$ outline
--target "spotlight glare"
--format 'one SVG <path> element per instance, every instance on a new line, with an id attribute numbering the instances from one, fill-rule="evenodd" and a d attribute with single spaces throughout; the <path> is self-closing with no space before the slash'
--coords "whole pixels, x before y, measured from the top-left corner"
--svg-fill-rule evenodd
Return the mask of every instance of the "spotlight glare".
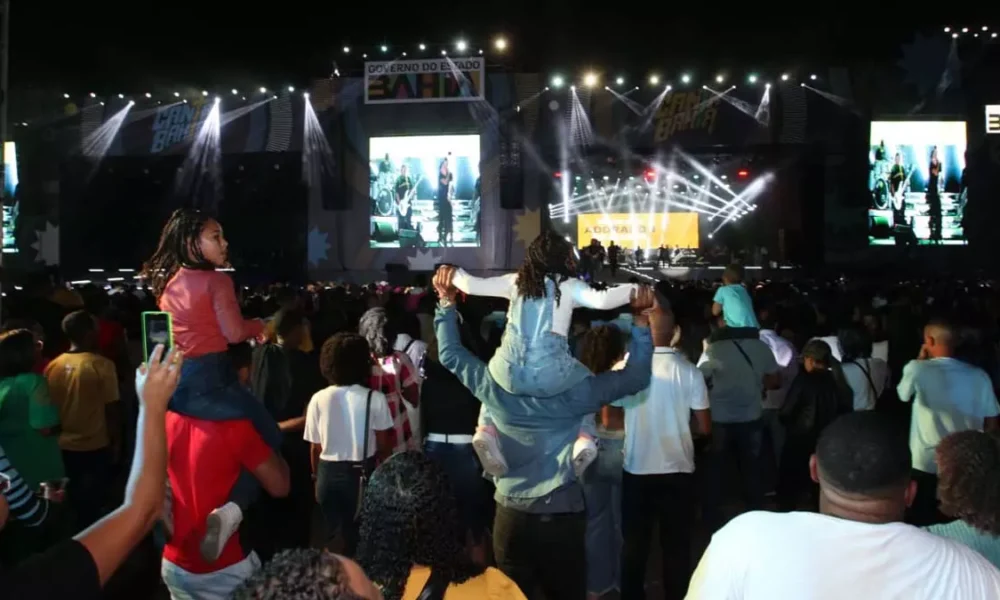
<path id="1" fill-rule="evenodd" d="M 803 82 L 801 82 L 800 85 L 800 87 L 804 87 L 807 85 Z"/>
<path id="2" fill-rule="evenodd" d="M 303 92 L 303 97 L 308 100 L 310 97 L 310 93 L 308 92 Z"/>
<path id="3" fill-rule="evenodd" d="M 426 46 L 424 43 L 420 43 L 418 47 L 420 48 L 418 49 L 422 51 L 426 50 Z"/>
<path id="4" fill-rule="evenodd" d="M 174 92 L 173 94 L 175 98 L 178 97 L 180 97 L 180 93 L 178 92 Z"/>
<path id="5" fill-rule="evenodd" d="M 407 52 L 403 51 L 402 54 L 403 57 L 406 57 L 407 56 Z"/>
<path id="6" fill-rule="evenodd" d="M 724 77 L 722 74 L 720 74 L 716 76 L 715 81 L 718 83 L 723 83 L 725 78 Z"/>
<path id="7" fill-rule="evenodd" d="M 128 105 L 131 106 L 135 104 L 135 101 L 133 100 L 129 100 Z"/>
<path id="8" fill-rule="evenodd" d="M 441 55 L 443 56 L 447 56 L 447 51 L 444 49 L 441 50 Z"/>
<path id="9" fill-rule="evenodd" d="M 465 52 L 467 49 L 467 42 L 463 40 L 459 40 L 456 44 L 456 49 L 460 52 Z"/>
<path id="10" fill-rule="evenodd" d="M 231 93 L 234 95 L 238 95 L 238 90 L 234 88 L 234 89 L 231 90 Z"/>
<path id="11" fill-rule="evenodd" d="M 119 93 L 118 96 L 119 99 L 124 99 L 124 94 Z"/>
<path id="12" fill-rule="evenodd" d="M 287 89 L 289 93 L 293 93 L 295 90 L 294 86 L 287 86 L 289 87 Z"/>
<path id="13" fill-rule="evenodd" d="M 102 100 L 100 103 L 101 106 L 104 106 L 105 104 L 104 100 L 103 102 Z"/>
<path id="14" fill-rule="evenodd" d="M 787 73 L 783 73 L 781 76 L 781 80 L 784 81 L 788 81 L 789 77 L 789 76 Z"/>
<path id="15" fill-rule="evenodd" d="M 148 98 L 151 98 L 151 93 L 147 92 L 146 94 L 145 92 L 145 96 L 148 100 Z"/>
<path id="16" fill-rule="evenodd" d="M 343 49 L 344 54 L 349 54 L 350 52 L 350 47 L 346 46 L 344 46 Z"/>
<path id="17" fill-rule="evenodd" d="M 955 33 L 953 33 L 952 36 L 953 39 L 957 39 L 959 35 L 957 32 Z"/>
<path id="18" fill-rule="evenodd" d="M 502 37 L 499 37 L 495 40 L 494 45 L 495 49 L 499 51 L 504 51 L 507 47 L 507 43 L 506 39 Z"/>
<path id="19" fill-rule="evenodd" d="M 681 82 L 685 84 L 689 83 L 691 79 L 690 75 L 685 73 L 681 77 Z"/>
<path id="20" fill-rule="evenodd" d="M 388 46 L 386 45 L 381 45 L 380 48 L 383 53 L 387 52 L 388 50 Z"/>
<path id="21" fill-rule="evenodd" d="M 203 90 L 202 92 L 202 96 L 205 97 L 206 97 L 210 94 L 209 93 L 207 90 Z"/>
<path id="22" fill-rule="evenodd" d="M 986 31 L 988 31 L 988 26 L 985 26 L 985 25 L 981 27 L 981 30 L 985 32 Z"/>
<path id="23" fill-rule="evenodd" d="M 817 78 L 818 77 L 814 74 L 811 74 L 810 77 L 811 80 L 815 81 Z"/>
<path id="24" fill-rule="evenodd" d="M 660 80 L 658 75 L 653 74 L 655 75 L 650 75 L 649 79 L 649 83 L 652 85 L 658 85 Z"/>
<path id="25" fill-rule="evenodd" d="M 598 78 L 596 74 L 592 72 L 587 72 L 584 77 L 584 84 L 588 87 L 594 87 L 597 83 Z"/>
<path id="26" fill-rule="evenodd" d="M 770 89 L 771 85 L 770 83 L 766 83 L 765 86 L 766 89 Z"/>
<path id="27" fill-rule="evenodd" d="M 363 53 L 362 56 L 363 59 L 367 59 L 367 53 Z"/>
<path id="28" fill-rule="evenodd" d="M 963 29 L 962 27 L 962 33 L 968 33 L 969 30 L 968 27 L 964 27 Z"/>
<path id="29" fill-rule="evenodd" d="M 66 93 L 63 94 L 64 99 L 68 99 L 70 98 L 70 94 Z"/>
<path id="30" fill-rule="evenodd" d="M 623 77 L 618 77 L 616 80 L 616 84 L 620 86 L 624 84 L 625 81 Z"/>
<path id="31" fill-rule="evenodd" d="M 91 98 L 96 98 L 96 93 L 92 92 L 89 94 Z"/>
<path id="32" fill-rule="evenodd" d="M 672 90 L 672 87 L 669 83 L 666 87 L 666 91 L 668 91 L 668 92 Z"/>
<path id="33" fill-rule="evenodd" d="M 265 87 L 260 87 L 259 90 L 260 93 L 263 94 L 267 92 L 267 88 Z"/>
<path id="34" fill-rule="evenodd" d="M 216 96 L 214 100 L 214 102 L 216 105 L 220 104 L 221 100 L 221 98 L 217 96 Z"/>
<path id="35" fill-rule="evenodd" d="M 756 74 L 750 74 L 748 77 L 748 82 L 752 84 L 756 83 L 758 78 Z"/>
<path id="36" fill-rule="evenodd" d="M 576 86 L 575 85 L 571 85 L 570 88 L 571 91 L 575 91 L 576 90 Z"/>
<path id="37" fill-rule="evenodd" d="M 564 81 L 563 76 L 557 75 L 552 78 L 551 82 L 551 86 L 555 88 L 560 88 L 564 85 Z"/>
<path id="38" fill-rule="evenodd" d="M 992 32 L 990 37 L 994 39 L 997 38 L 997 32 Z"/>
<path id="39" fill-rule="evenodd" d="M 945 33 L 949 33 L 951 32 L 951 28 L 946 26 L 945 28 L 944 26 L 944 31 Z"/>

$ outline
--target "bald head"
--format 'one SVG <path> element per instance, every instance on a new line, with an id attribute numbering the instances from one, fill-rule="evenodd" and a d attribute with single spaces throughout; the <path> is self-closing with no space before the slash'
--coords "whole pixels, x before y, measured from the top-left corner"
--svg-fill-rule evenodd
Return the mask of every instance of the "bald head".
<path id="1" fill-rule="evenodd" d="M 924 328 L 924 346 L 928 355 L 933 358 L 947 357 L 952 355 L 955 344 L 955 333 L 953 327 L 948 323 L 941 321 L 933 321 Z"/>

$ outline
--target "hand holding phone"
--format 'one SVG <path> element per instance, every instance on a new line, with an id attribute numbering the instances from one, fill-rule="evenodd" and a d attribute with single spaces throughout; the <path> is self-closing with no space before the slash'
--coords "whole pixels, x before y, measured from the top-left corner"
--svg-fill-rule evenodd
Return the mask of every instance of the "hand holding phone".
<path id="1" fill-rule="evenodd" d="M 162 357 L 166 357 L 174 345 L 172 319 L 170 313 L 164 312 L 142 312 L 143 352 L 144 360 L 148 363 L 157 345 L 164 345 Z"/>

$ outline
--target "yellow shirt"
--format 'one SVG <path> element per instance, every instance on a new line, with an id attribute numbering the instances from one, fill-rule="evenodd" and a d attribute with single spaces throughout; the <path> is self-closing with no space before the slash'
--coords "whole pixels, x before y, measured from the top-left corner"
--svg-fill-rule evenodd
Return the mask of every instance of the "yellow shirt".
<path id="1" fill-rule="evenodd" d="M 97 354 L 86 352 L 68 352 L 59 356 L 48 365 L 45 372 L 52 401 L 59 411 L 61 424 L 59 443 L 61 449 L 73 451 L 90 451 L 106 447 L 110 444 L 105 413 L 105 405 L 119 401 L 119 391 L 115 366 L 111 360 Z"/>
<path id="2" fill-rule="evenodd" d="M 525 596 L 514 582 L 502 572 L 489 566 L 482 575 L 470 579 L 463 583 L 449 585 L 444 596 L 444 600 L 527 600 Z M 413 566 L 401 600 L 416 600 L 426 584 L 430 576 L 430 568 L 422 566 Z"/>

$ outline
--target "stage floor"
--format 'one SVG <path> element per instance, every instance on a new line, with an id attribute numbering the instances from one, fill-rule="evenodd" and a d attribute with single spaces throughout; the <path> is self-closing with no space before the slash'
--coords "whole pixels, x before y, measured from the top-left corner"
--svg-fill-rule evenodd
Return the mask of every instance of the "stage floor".
<path id="1" fill-rule="evenodd" d="M 710 265 L 712 266 L 672 267 L 661 267 L 645 266 L 636 268 L 630 267 L 619 267 L 615 281 L 626 281 L 631 277 L 636 277 L 649 281 L 670 280 L 687 281 L 720 281 L 726 267 L 722 266 Z M 797 267 L 787 266 L 766 269 L 759 266 L 744 266 L 744 278 L 749 281 L 756 281 L 764 279 L 785 278 L 793 276 L 798 272 Z M 610 273 L 606 266 L 600 275 L 607 277 Z"/>

